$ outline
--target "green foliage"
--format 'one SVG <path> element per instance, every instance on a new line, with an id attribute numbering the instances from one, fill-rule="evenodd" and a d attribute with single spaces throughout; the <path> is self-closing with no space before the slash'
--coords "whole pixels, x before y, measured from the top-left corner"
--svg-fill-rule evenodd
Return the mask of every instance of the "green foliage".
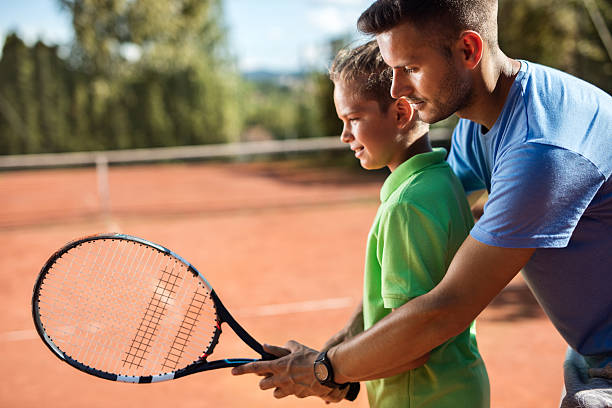
<path id="1" fill-rule="evenodd" d="M 267 132 L 273 139 L 288 139 L 302 137 L 307 137 L 317 134 L 312 128 L 316 125 L 312 112 L 314 104 L 306 87 L 307 81 L 301 78 L 292 78 L 287 84 L 271 81 L 254 81 L 243 80 L 242 85 L 243 90 L 241 96 L 241 114 L 243 115 L 247 138 L 266 137 Z M 259 134 L 251 136 L 249 130 L 260 130 Z"/>
<path id="2" fill-rule="evenodd" d="M 310 79 L 314 88 L 314 95 L 316 102 L 316 110 L 320 128 L 323 135 L 328 136 L 339 136 L 342 132 L 343 126 L 341 121 L 337 116 L 333 96 L 334 87 L 327 71 L 323 72 L 316 72 L 311 75 Z M 330 66 L 337 53 L 343 48 L 349 46 L 352 42 L 350 36 L 345 35 L 330 39 L 328 43 L 328 54 L 327 58 L 328 66 Z"/>
<path id="3" fill-rule="evenodd" d="M 219 26 L 221 0 L 58 0 L 71 14 L 76 37 L 69 56 L 65 61 L 58 57 L 57 48 L 40 43 L 28 48 L 14 33 L 6 38 L 0 63 L 0 154 L 51 152 L 217 143 L 233 139 L 240 123 L 230 115 L 236 115 L 236 75 L 226 57 L 223 28 Z"/>
<path id="4" fill-rule="evenodd" d="M 584 0 L 499 0 L 499 40 L 502 50 L 511 57 L 525 59 L 560 69 L 594 84 L 612 94 L 612 61 L 606 50 L 589 14 Z M 594 1 L 601 14 L 608 29 L 612 28 L 612 2 L 601 0 Z"/>
<path id="5" fill-rule="evenodd" d="M 313 75 L 313 79 L 316 92 L 316 97 L 318 101 L 317 107 L 319 114 L 321 128 L 324 135 L 329 136 L 338 136 L 342 133 L 343 127 L 342 122 L 337 115 L 333 98 L 333 94 L 334 86 L 327 73 L 318 73 Z"/>
<path id="6" fill-rule="evenodd" d="M 80 65 L 88 68 L 95 73 L 110 76 L 149 69 L 158 72 L 182 71 L 198 63 L 203 58 L 214 64 L 223 51 L 224 35 L 222 28 L 218 24 L 221 14 L 221 0 L 110 0 L 106 1 L 92 0 L 57 0 L 71 12 L 76 38 L 73 53 L 74 60 Z"/>
<path id="7" fill-rule="evenodd" d="M 51 143 L 45 139 L 44 132 L 56 125 L 53 110 L 62 109 L 58 105 L 47 109 L 41 109 L 40 104 L 34 102 L 40 99 L 52 101 L 55 93 L 59 92 L 60 85 L 55 89 L 46 81 L 55 74 L 60 74 L 52 58 L 53 51 L 39 43 L 32 49 L 28 48 L 15 34 L 11 34 L 6 39 L 3 49 L 3 56 L 0 62 L 0 132 L 3 136 L 0 140 L 0 148 L 7 152 L 19 152 L 23 151 L 40 152 Z"/>

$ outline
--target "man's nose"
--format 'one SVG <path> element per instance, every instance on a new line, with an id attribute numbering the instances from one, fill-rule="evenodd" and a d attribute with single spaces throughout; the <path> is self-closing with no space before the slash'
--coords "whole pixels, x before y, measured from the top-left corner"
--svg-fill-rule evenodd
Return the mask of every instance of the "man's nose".
<path id="1" fill-rule="evenodd" d="M 412 85 L 411 85 L 409 80 L 400 74 L 395 73 L 394 71 L 393 75 L 391 87 L 391 96 L 396 99 L 402 97 L 409 97 L 412 95 L 413 91 Z"/>

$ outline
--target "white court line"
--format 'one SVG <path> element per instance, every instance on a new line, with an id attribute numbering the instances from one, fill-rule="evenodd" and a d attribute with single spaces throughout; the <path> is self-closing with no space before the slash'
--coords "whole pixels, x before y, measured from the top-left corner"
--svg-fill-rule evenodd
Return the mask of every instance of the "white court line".
<path id="1" fill-rule="evenodd" d="M 229 311 L 237 317 L 252 317 L 275 316 L 298 313 L 316 312 L 320 311 L 350 308 L 356 306 L 356 300 L 350 297 L 344 297 L 340 298 L 334 298 L 279 304 L 264 305 L 247 308 L 241 308 L 236 310 L 235 314 Z M 38 338 L 38 333 L 33 329 L 28 330 L 18 330 L 0 333 L 0 342 L 14 342 L 30 340 Z"/>
<path id="2" fill-rule="evenodd" d="M 351 307 L 356 305 L 356 301 L 350 297 L 345 297 L 341 298 L 335 298 L 307 301 L 282 304 L 278 304 L 259 306 L 247 308 L 241 308 L 236 311 L 236 316 L 243 317 L 273 316 L 286 314 L 312 312 L 327 310 L 341 309 Z"/>
<path id="3" fill-rule="evenodd" d="M 29 340 L 34 339 L 39 337 L 36 330 L 21 330 L 11 331 L 3 333 L 0 333 L 0 342 L 9 342 Z"/>

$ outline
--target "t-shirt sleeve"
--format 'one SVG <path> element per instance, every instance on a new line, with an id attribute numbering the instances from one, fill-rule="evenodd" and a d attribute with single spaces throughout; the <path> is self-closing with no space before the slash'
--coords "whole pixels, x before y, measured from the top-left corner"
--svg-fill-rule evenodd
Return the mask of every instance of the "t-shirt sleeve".
<path id="1" fill-rule="evenodd" d="M 491 189 L 483 214 L 470 233 L 474 238 L 488 245 L 515 248 L 554 248 L 566 246 L 580 218 L 604 181 L 604 177 L 590 161 L 576 153 L 550 145 L 535 143 L 529 143 L 508 151 L 501 156 L 492 172 Z"/>
<path id="2" fill-rule="evenodd" d="M 478 146 L 473 146 L 473 141 L 470 136 L 470 130 L 467 130 L 468 124 L 465 120 L 460 120 L 452 135 L 451 148 L 447 158 L 447 162 L 450 166 L 461 182 L 467 195 L 474 191 L 481 190 L 486 188 L 485 184 L 482 180 L 468 163 L 472 163 L 477 161 L 469 155 L 473 155 L 474 148 L 478 148 Z"/>
<path id="3" fill-rule="evenodd" d="M 443 256 L 444 251 L 434 237 L 441 237 L 441 229 L 425 211 L 413 205 L 405 203 L 397 203 L 390 207 L 381 217 L 377 250 L 381 268 L 381 293 L 385 308 L 397 308 L 413 298 L 429 292 L 436 284 L 431 272 L 432 268 L 443 268 L 444 261 Z"/>

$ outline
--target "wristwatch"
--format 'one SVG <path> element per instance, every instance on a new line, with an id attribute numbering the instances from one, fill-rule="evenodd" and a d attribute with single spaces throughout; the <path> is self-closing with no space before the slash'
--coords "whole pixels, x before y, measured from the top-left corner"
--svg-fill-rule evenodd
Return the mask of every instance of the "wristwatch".
<path id="1" fill-rule="evenodd" d="M 334 375 L 333 368 L 330 361 L 327 356 L 327 350 L 320 353 L 317 357 L 314 363 L 314 377 L 323 385 L 332 388 L 345 389 L 348 385 L 349 389 L 345 397 L 348 401 L 353 401 L 357 396 L 360 390 L 360 386 L 359 382 L 339 384 L 334 381 Z"/>
<path id="2" fill-rule="evenodd" d="M 334 374 L 332 365 L 327 356 L 327 350 L 320 353 L 317 357 L 314 363 L 314 374 L 316 378 L 321 384 L 331 388 L 341 388 L 344 384 L 339 384 L 334 381 Z"/>

